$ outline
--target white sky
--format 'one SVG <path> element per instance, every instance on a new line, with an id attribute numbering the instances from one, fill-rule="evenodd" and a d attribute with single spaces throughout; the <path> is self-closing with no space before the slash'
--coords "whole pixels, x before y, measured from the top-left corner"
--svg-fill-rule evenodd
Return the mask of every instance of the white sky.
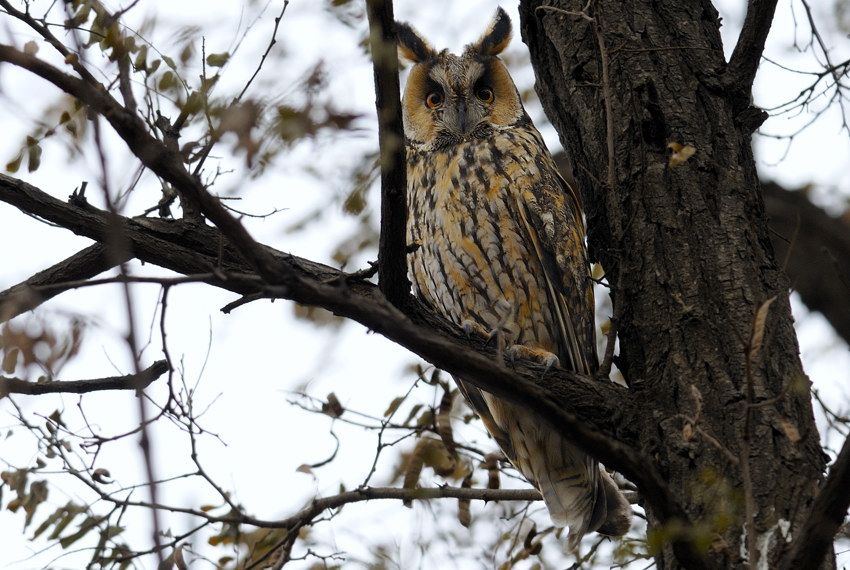
<path id="1" fill-rule="evenodd" d="M 327 417 L 309 414 L 289 405 L 290 390 L 302 388 L 320 398 L 333 391 L 347 408 L 380 416 L 394 396 L 403 393 L 415 378 L 406 367 L 417 358 L 357 325 L 345 326 L 337 335 L 293 318 L 290 302 L 254 302 L 225 315 L 218 310 L 235 297 L 202 285 L 183 285 L 170 291 L 168 343 L 173 360 L 181 363 L 188 383 L 197 383 L 196 409 L 209 407 L 200 424 L 221 438 L 202 437 L 200 454 L 206 468 L 255 516 L 273 518 L 289 515 L 313 495 L 333 494 L 342 481 L 349 489 L 359 484 L 373 462 L 375 436 L 335 424 L 342 443 L 338 459 L 312 476 L 295 472 L 299 464 L 320 462 L 334 451 Z M 283 99 L 298 97 L 287 88 L 322 58 L 329 78 L 328 95 L 342 107 L 364 113 L 360 135 L 301 144 L 258 181 L 248 178 L 241 158 L 230 158 L 221 147 L 221 168 L 234 170 L 221 178 L 216 191 L 242 197 L 238 209 L 257 213 L 286 208 L 268 219 L 245 222 L 257 240 L 297 255 L 329 263 L 333 245 L 356 229 L 356 222 L 339 211 L 326 212 L 318 223 L 295 235 L 284 230 L 335 196 L 346 194 L 348 168 L 376 146 L 371 67 L 357 46 L 366 28 L 363 20 L 351 29 L 326 16 L 323 1 L 293 0 L 283 20 L 275 49 L 289 56 L 284 64 L 265 67 L 252 93 L 282 92 Z M 848 137 L 831 113 L 797 138 L 787 153 L 783 143 L 757 137 L 761 173 L 790 187 L 814 182 L 818 197 L 832 205 L 845 202 L 850 181 Z M 127 330 L 117 285 L 66 293 L 37 311 L 48 321 L 59 324 L 72 312 L 88 315 L 93 323 L 82 355 L 62 372 L 66 380 L 130 372 L 126 349 L 118 337 Z M 166 53 L 173 48 L 172 31 L 189 23 L 203 29 L 207 53 L 230 51 L 265 4 L 253 3 L 240 14 L 240 2 L 144 2 L 128 15 L 135 21 L 157 12 L 161 25 L 148 33 L 154 44 Z M 90 244 L 59 229 L 50 229 L 0 203 L 0 236 L 3 240 L 1 290 Z M 411 512 L 392 502 L 347 507 L 346 516 L 318 530 L 354 558 L 368 556 L 363 545 L 378 535 L 397 545 L 401 560 L 414 564 L 418 555 L 409 537 L 418 524 L 432 525 L 427 507 L 418 506 Z M 410 21 L 437 46 L 457 49 L 479 36 L 495 9 L 497 1 L 461 2 L 396 0 L 396 17 Z M 796 305 L 803 360 L 815 386 L 827 391 L 837 407 L 846 407 L 848 352 L 821 318 Z M 138 423 L 138 405 L 133 395 L 110 393 L 83 397 L 15 398 L 32 422 L 60 407 L 71 429 L 83 427 L 77 403 L 103 434 L 118 434 Z M 0 121 L 8 135 L 0 139 L 0 158 L 5 163 L 15 154 L 25 133 L 57 94 L 44 83 L 4 66 L 0 67 Z M 89 197 L 98 205 L 98 163 L 91 155 L 73 161 L 61 144 L 46 143 L 42 169 L 20 177 L 61 199 L 83 180 L 89 180 Z M 56 549 L 30 560 L 33 545 L 21 538 L 21 514 L 0 513 L 0 567 L 19 569 L 40 567 L 61 553 Z M 222 89 L 243 84 L 266 45 L 280 3 L 276 1 L 250 31 L 222 82 Z M 154 431 L 157 475 L 163 478 L 189 470 L 186 437 L 163 420 Z M 159 358 L 157 287 L 150 285 L 134 288 L 141 339 L 153 338 L 141 357 L 143 366 Z M 760 73 L 754 102 L 767 107 L 797 94 L 802 77 L 767 64 Z M 770 37 L 770 58 L 810 71 L 815 65 L 789 48 L 795 29 L 788 2 L 782 2 Z M 98 462 L 123 484 L 140 479 L 139 455 L 133 441 L 105 449 Z M 39 455 L 26 431 L 17 429 L 0 449 L 0 458 L 16 468 L 31 465 Z M 162 502 L 198 506 L 215 498 L 201 485 L 176 483 L 161 487 Z M 134 166 L 116 140 L 110 159 L 110 181 L 117 188 L 131 179 Z M 824 15 L 819 21 L 840 62 L 849 53 L 846 36 L 831 29 L 835 21 Z M 157 186 L 148 176 L 127 211 L 134 215 L 157 200 Z M 777 116 L 762 127 L 768 133 L 788 133 L 806 117 Z M 0 41 L 22 44 L 30 37 L 0 17 Z M 506 57 L 525 58 L 514 4 L 504 3 L 515 23 L 515 38 Z M 726 1 L 727 34 L 741 19 L 740 2 Z M 383 458 L 373 484 L 382 484 L 392 467 L 392 449 Z M 0 403 L 0 431 L 16 425 L 7 401 Z M 529 69 L 511 69 L 520 87 L 534 81 Z M 162 516 L 175 534 L 186 529 L 185 520 Z M 431 389 L 416 389 L 412 398 L 431 405 Z M 49 502 L 54 508 L 68 501 L 53 485 Z M 305 175 L 300 164 L 313 163 L 322 177 Z M 476 425 L 464 434 L 483 442 L 486 438 Z M 29 534 L 52 509 L 43 505 Z M 557 148 L 557 137 L 551 129 L 544 131 L 551 148 Z M 57 567 L 75 567 L 80 558 L 57 561 Z M 141 268 L 138 273 L 165 275 L 157 268 Z M 447 550 L 441 560 L 466 560 Z M 162 402 L 162 382 L 150 390 Z M 542 112 L 532 105 L 529 112 L 540 123 Z M 198 548 L 210 533 L 203 532 L 193 541 Z M 68 486 L 68 494 L 79 500 L 80 490 Z M 374 252 L 358 260 L 362 267 Z M 488 529 L 472 528 L 475 536 Z"/>

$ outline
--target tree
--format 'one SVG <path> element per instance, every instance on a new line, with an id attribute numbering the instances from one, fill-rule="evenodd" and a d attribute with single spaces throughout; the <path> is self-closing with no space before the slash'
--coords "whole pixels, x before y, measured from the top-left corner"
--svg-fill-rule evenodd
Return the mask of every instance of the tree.
<path id="1" fill-rule="evenodd" d="M 287 564 L 298 541 L 311 545 L 308 529 L 328 510 L 353 502 L 380 498 L 531 499 L 535 494 L 499 489 L 470 489 L 472 474 L 458 469 L 458 463 L 499 463 L 475 447 L 458 451 L 451 433 L 452 388 L 435 374 L 420 372 L 440 396 L 431 411 L 412 408 L 406 421 L 392 419 L 405 398 L 395 399 L 377 429 L 405 428 L 421 437 L 407 461 L 400 489 L 360 487 L 314 502 L 283 520 L 252 517 L 205 469 L 194 448 L 203 429 L 189 389 L 180 390 L 178 366 L 168 351 L 166 315 L 170 290 L 190 281 L 240 294 L 226 311 L 263 299 L 286 299 L 360 323 L 442 369 L 531 408 L 571 435 L 577 444 L 635 484 L 649 524 L 647 551 L 661 568 L 833 567 L 831 544 L 850 502 L 850 444 L 846 443 L 824 479 L 825 462 L 814 421 L 809 384 L 800 363 L 788 298 L 788 280 L 775 257 L 749 138 L 766 116 L 750 103 L 750 93 L 776 3 L 753 1 L 730 61 L 724 60 L 716 10 L 705 2 L 636 6 L 613 1 L 520 3 L 522 37 L 530 49 L 540 98 L 568 153 L 586 204 L 591 255 L 604 269 L 613 310 L 602 369 L 604 378 L 615 363 L 629 387 L 520 362 L 510 368 L 497 360 L 495 348 L 466 337 L 423 309 L 409 296 L 404 264 L 404 175 L 391 4 L 368 2 L 381 134 L 381 228 L 378 261 L 372 268 L 346 272 L 259 244 L 221 197 L 212 193 L 208 158 L 226 140 L 251 164 L 266 167 L 293 138 L 351 126 L 355 118 L 310 96 L 319 74 L 304 79 L 305 101 L 299 109 L 246 98 L 253 75 L 238 95 L 219 95 L 216 86 L 231 53 L 206 53 L 200 81 L 189 81 L 180 61 L 161 55 L 121 22 L 124 14 L 87 0 L 69 4 L 65 29 L 87 31 L 89 41 L 61 41 L 52 31 L 55 14 L 38 16 L 0 0 L 4 18 L 18 20 L 40 35 L 63 63 L 36 54 L 34 44 L 0 46 L 0 60 L 40 77 L 72 97 L 55 122 L 72 134 L 90 123 L 92 148 L 104 157 L 110 128 L 163 187 L 161 199 L 142 217 L 127 217 L 103 165 L 101 209 L 82 185 L 66 203 L 17 178 L 0 176 L 0 201 L 95 241 L 91 246 L 0 295 L 5 320 L 70 289 L 118 282 L 124 287 L 128 318 L 133 315 L 131 284 L 151 281 L 160 285 L 161 360 L 145 369 L 132 321 L 126 344 L 133 356 L 131 374 L 77 383 L 55 382 L 58 367 L 80 348 L 77 330 L 60 339 L 49 329 L 4 328 L 4 370 L 9 374 L 40 364 L 48 383 L 4 380 L 5 393 L 143 389 L 168 371 L 168 390 L 152 416 L 145 398 L 139 398 L 140 426 L 150 496 L 142 500 L 105 489 L 111 475 L 93 463 L 75 468 L 71 430 L 57 413 L 42 427 L 17 416 L 40 440 L 46 459 L 59 458 L 67 472 L 113 509 L 108 515 L 71 502 L 42 521 L 36 533 L 50 532 L 68 545 L 97 529 L 93 562 L 120 567 L 144 554 L 115 539 L 123 533 L 120 512 L 132 506 L 159 510 L 148 438 L 152 419 L 167 418 L 191 436 L 194 476 L 218 491 L 224 510 L 174 505 L 194 518 L 195 529 L 177 536 L 165 536 L 155 515 L 152 553 L 180 568 L 185 538 L 210 525 L 217 528 L 214 543 L 233 542 L 251 549 L 251 556 L 237 564 Z M 6 470 L 4 479 L 31 520 L 44 499 L 46 486 L 30 479 L 42 466 Z M 9 169 L 37 168 L 47 131 L 32 137 Z M 458 485 L 426 490 L 417 488 L 422 462 Z M 509 564 L 540 552 L 536 531 L 525 530 Z M 131 260 L 171 270 L 178 276 L 140 276 Z M 343 417 L 344 408 L 332 394 L 318 410 L 330 417 Z M 84 56 L 98 50 L 110 61 L 98 74 Z M 826 68 L 838 86 L 848 72 L 846 62 Z M 266 111 L 274 116 L 263 143 L 256 137 Z M 277 26 L 288 6 L 284 1 L 258 72 L 275 42 Z M 115 266 L 119 271 L 103 281 L 94 277 Z M 179 199 L 181 220 L 167 218 Z M 66 533 L 67 524 L 83 520 L 77 533 Z"/>

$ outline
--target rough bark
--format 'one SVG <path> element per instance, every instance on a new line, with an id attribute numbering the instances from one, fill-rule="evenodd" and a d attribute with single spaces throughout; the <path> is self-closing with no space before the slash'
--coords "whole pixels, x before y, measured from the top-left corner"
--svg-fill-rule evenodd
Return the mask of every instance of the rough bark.
<path id="1" fill-rule="evenodd" d="M 622 3 L 617 0 L 544 2 L 527 0 L 521 3 L 523 40 L 529 45 L 541 100 L 575 166 L 575 176 L 586 200 L 591 256 L 602 263 L 612 290 L 620 350 L 617 362 L 630 384 L 630 397 L 642 403 L 638 415 L 621 417 L 621 427 L 658 468 L 694 526 L 684 531 L 661 523 L 652 500 L 644 503 L 659 550 L 660 569 L 691 566 L 668 542 L 685 531 L 709 568 L 776 567 L 807 516 L 825 468 L 811 409 L 808 380 L 802 370 L 788 302 L 788 280 L 775 262 L 749 137 L 764 115 L 746 103 L 751 81 L 750 62 L 739 60 L 726 71 L 716 11 L 708 2 Z M 694 146 L 696 153 L 686 162 L 671 167 L 668 143 Z M 750 29 L 751 46 L 739 46 L 741 57 L 758 58 L 764 34 Z M 755 16 L 764 24 L 763 5 Z"/>
<path id="2" fill-rule="evenodd" d="M 769 223 L 769 232 L 777 261 L 789 277 L 792 290 L 798 293 L 809 310 L 821 313 L 845 343 L 850 344 L 850 311 L 845 310 L 850 304 L 850 273 L 844 268 L 850 268 L 850 226 L 847 215 L 836 217 L 811 202 L 805 189 L 787 189 L 774 182 L 762 182 L 762 191 Z M 553 156 L 566 179 L 575 186 L 572 164 L 564 152 L 560 151 Z"/>

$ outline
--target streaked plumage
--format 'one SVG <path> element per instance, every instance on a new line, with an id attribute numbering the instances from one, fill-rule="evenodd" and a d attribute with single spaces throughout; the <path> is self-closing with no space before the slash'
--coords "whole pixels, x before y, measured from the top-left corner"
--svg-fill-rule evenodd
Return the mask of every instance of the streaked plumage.
<path id="1" fill-rule="evenodd" d="M 560 176 L 542 139 L 524 109 L 510 75 L 498 56 L 510 41 L 511 23 L 504 11 L 499 9 L 492 24 L 477 42 L 466 47 L 461 56 L 435 51 L 411 26 L 398 24 L 400 54 L 416 64 L 411 70 L 403 100 L 408 166 L 408 242 L 419 246 L 408 258 L 415 293 L 435 310 L 469 332 L 500 335 L 510 356 L 528 357 L 588 374 L 596 369 L 592 284 L 589 278 L 580 200 Z M 594 530 L 619 536 L 629 529 L 630 507 L 605 471 L 535 415 L 456 378 L 459 387 L 509 459 L 541 491 L 555 525 L 570 527 L 569 547 L 574 548 L 583 535 Z"/>

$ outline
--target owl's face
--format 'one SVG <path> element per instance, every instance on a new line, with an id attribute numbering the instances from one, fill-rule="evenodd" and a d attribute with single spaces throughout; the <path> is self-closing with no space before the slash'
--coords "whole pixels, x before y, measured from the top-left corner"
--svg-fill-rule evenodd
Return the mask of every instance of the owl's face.
<path id="1" fill-rule="evenodd" d="M 408 24 L 398 24 L 397 33 L 401 56 L 415 63 L 410 73 L 402 102 L 406 138 L 410 144 L 422 148 L 441 148 L 473 139 L 487 137 L 495 131 L 512 126 L 526 117 L 518 92 L 505 66 L 498 56 L 510 41 L 511 25 L 507 14 L 500 8 L 489 28 L 478 41 L 467 46 L 460 57 L 445 50 L 437 52 Z"/>

